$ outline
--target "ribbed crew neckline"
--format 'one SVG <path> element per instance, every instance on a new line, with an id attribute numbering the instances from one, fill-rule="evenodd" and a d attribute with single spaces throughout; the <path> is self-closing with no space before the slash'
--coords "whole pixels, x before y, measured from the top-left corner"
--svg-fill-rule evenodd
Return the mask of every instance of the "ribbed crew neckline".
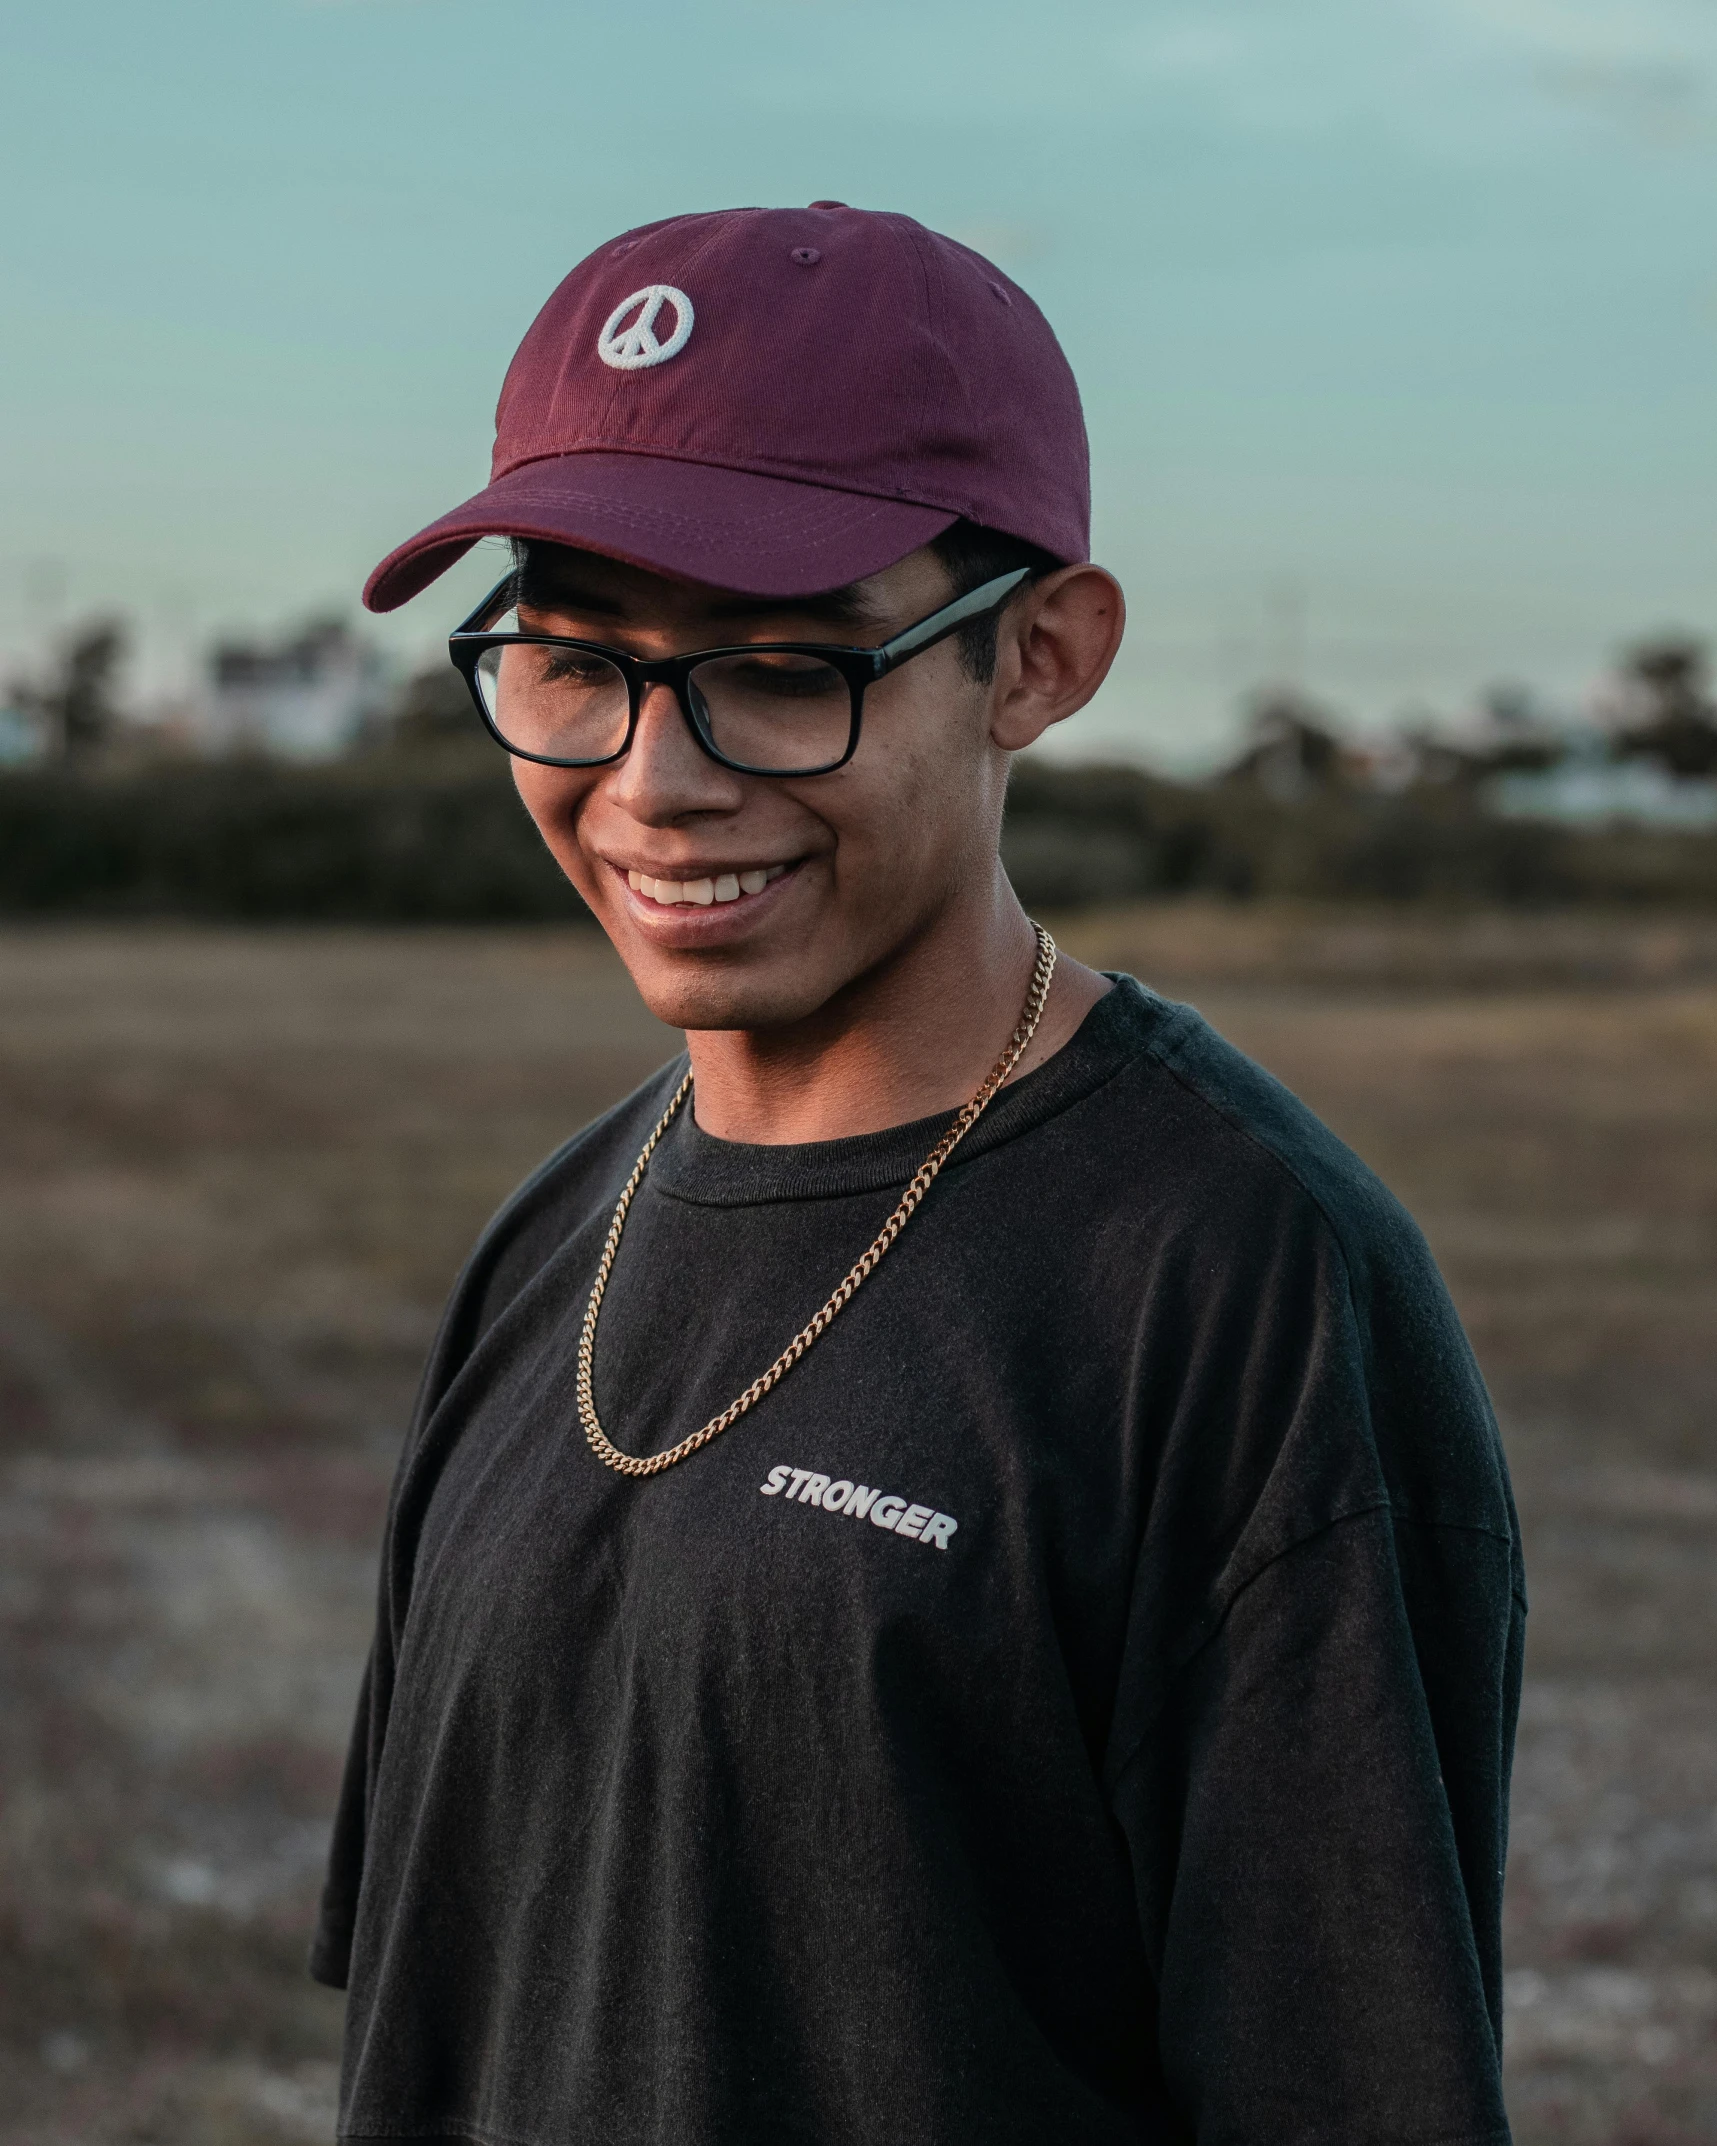
<path id="1" fill-rule="evenodd" d="M 872 1192 L 907 1183 L 957 1115 L 953 1110 L 874 1133 L 821 1142 L 785 1145 L 739 1143 L 716 1138 L 697 1125 L 691 1108 L 682 1107 L 651 1160 L 645 1184 L 654 1193 L 698 1205 L 731 1206 L 836 1198 Z M 1115 987 L 1093 1006 L 1071 1039 L 1041 1067 L 1001 1091 L 947 1165 L 951 1170 L 1033 1129 L 1097 1089 L 1140 1053 L 1165 1004 L 1131 977 L 1107 972 Z"/>

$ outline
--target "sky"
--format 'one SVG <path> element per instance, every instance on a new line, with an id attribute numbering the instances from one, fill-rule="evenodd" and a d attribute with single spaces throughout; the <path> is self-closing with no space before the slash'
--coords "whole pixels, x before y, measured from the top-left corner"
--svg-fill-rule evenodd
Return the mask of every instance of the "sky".
<path id="1" fill-rule="evenodd" d="M 1248 691 L 1287 678 L 1356 727 L 1466 708 L 1500 680 L 1573 704 L 1631 638 L 1668 626 L 1717 633 L 1717 7 L 1712 0 L 764 0 L 482 0 L 59 0 L 1 23 L 0 664 L 37 662 L 53 634 L 98 609 L 130 613 L 141 639 L 137 691 L 170 691 L 212 633 L 277 631 L 311 612 L 354 611 L 364 574 L 391 545 L 483 483 L 501 373 L 536 309 L 573 262 L 615 231 L 681 210 L 828 199 L 905 211 L 986 251 L 1042 303 L 1081 378 L 1093 448 L 1096 552 L 1128 589 L 1131 629 L 1114 677 L 1060 747 L 1190 766 L 1225 749 Z M 373 630 L 404 661 L 424 658 L 478 594 L 489 560 L 472 561 Z"/>

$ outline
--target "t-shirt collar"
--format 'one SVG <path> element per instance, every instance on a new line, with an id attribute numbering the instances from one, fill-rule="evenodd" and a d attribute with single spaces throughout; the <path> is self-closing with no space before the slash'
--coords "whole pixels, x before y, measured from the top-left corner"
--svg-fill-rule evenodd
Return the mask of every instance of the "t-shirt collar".
<path id="1" fill-rule="evenodd" d="M 821 1142 L 785 1145 L 739 1143 L 716 1138 L 697 1125 L 692 1110 L 682 1108 L 652 1159 L 646 1182 L 653 1192 L 700 1205 L 731 1206 L 850 1196 L 906 1184 L 954 1118 L 952 1110 L 875 1133 Z M 1113 976 L 1115 987 L 1091 1008 L 1075 1035 L 1041 1067 L 1002 1090 L 948 1164 L 953 1169 L 1040 1125 L 1100 1087 L 1138 1053 L 1163 1004 L 1130 977 Z"/>

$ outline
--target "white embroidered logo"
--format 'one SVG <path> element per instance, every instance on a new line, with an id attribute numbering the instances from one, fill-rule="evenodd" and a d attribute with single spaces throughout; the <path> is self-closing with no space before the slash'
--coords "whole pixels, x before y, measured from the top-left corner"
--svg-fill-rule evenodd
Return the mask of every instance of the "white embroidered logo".
<path id="1" fill-rule="evenodd" d="M 953 1517 L 894 1494 L 880 1495 L 876 1490 L 844 1478 L 834 1481 L 820 1473 L 784 1464 L 773 1467 L 759 1491 L 764 1497 L 785 1495 L 786 1501 L 814 1505 L 829 1513 L 842 1513 L 860 1520 L 867 1518 L 879 1528 L 946 1550 L 959 1524 Z"/>
<path id="2" fill-rule="evenodd" d="M 610 315 L 598 339 L 598 353 L 605 365 L 618 370 L 644 369 L 665 363 L 684 349 L 692 331 L 695 316 L 687 294 L 671 286 L 653 284 L 631 294 Z M 673 307 L 677 322 L 671 335 L 664 341 L 658 339 L 654 327 L 664 303 Z"/>

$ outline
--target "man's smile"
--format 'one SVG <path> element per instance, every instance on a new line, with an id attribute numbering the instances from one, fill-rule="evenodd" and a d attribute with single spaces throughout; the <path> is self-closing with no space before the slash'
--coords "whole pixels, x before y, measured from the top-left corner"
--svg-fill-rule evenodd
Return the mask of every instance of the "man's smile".
<path id="1" fill-rule="evenodd" d="M 726 904 L 761 893 L 766 885 L 785 875 L 793 867 L 780 864 L 700 873 L 690 871 L 680 878 L 654 877 L 633 868 L 625 874 L 631 891 L 660 906 L 669 906 Z"/>

